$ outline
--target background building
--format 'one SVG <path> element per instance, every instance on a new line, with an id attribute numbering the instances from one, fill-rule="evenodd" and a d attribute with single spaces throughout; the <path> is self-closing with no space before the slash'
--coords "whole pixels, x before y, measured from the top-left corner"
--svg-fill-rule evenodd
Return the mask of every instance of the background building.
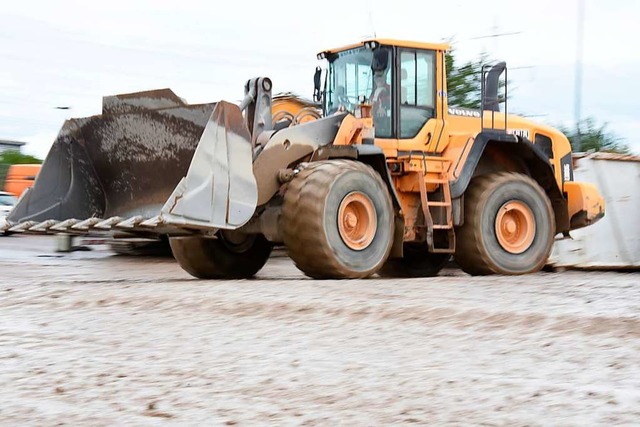
<path id="1" fill-rule="evenodd" d="M 21 152 L 22 148 L 26 143 L 25 142 L 10 140 L 0 139 L 0 153 L 11 150 Z"/>

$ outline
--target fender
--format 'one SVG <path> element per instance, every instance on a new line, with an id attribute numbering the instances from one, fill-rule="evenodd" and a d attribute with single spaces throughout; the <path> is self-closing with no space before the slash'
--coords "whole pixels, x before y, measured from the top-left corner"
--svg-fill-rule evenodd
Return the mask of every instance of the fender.
<path id="1" fill-rule="evenodd" d="M 472 178 L 487 145 L 491 141 L 511 143 L 518 143 L 517 137 L 513 135 L 501 132 L 487 131 L 483 131 L 477 135 L 472 145 L 466 160 L 461 158 L 457 161 L 465 161 L 463 168 L 457 179 L 451 182 L 451 198 L 458 198 L 462 196 L 466 190 L 471 179 Z M 454 170 L 457 166 L 455 164 Z"/>
<path id="2" fill-rule="evenodd" d="M 514 158 L 521 160 L 527 168 L 530 175 L 546 192 L 554 209 L 556 224 L 556 232 L 569 231 L 569 220 L 567 212 L 567 202 L 560 189 L 555 178 L 553 167 L 546 155 L 530 141 L 522 137 L 495 131 L 483 131 L 476 136 L 459 177 L 451 183 L 451 198 L 460 198 L 466 190 L 487 147 L 492 146 Z"/>
<path id="3" fill-rule="evenodd" d="M 310 161 L 316 161 L 343 158 L 357 160 L 370 166 L 379 173 L 386 185 L 391 195 L 392 201 L 395 209 L 400 210 L 400 203 L 386 162 L 386 158 L 381 148 L 374 145 L 359 145 L 329 145 L 318 148 L 313 154 Z"/>

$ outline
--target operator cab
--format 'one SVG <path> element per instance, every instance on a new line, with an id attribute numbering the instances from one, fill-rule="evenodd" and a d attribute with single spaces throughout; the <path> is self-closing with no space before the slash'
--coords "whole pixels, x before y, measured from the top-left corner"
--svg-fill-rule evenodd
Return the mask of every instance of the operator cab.
<path id="1" fill-rule="evenodd" d="M 415 137 L 429 119 L 436 117 L 436 50 L 445 46 L 433 45 L 428 48 L 421 45 L 403 46 L 402 42 L 368 41 L 360 45 L 321 53 L 317 56 L 328 61 L 322 100 L 325 115 L 330 115 L 337 111 L 348 111 L 355 114 L 357 105 L 363 101 L 371 104 L 376 138 L 406 139 Z"/>

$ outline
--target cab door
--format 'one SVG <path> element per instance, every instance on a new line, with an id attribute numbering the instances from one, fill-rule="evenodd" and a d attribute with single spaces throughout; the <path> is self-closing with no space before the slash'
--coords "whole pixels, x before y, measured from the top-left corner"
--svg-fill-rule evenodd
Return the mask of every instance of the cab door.
<path id="1" fill-rule="evenodd" d="M 397 86 L 398 90 L 396 124 L 399 156 L 408 151 L 435 151 L 442 128 L 442 124 L 437 118 L 437 56 L 436 51 L 430 50 L 399 48 L 397 59 Z"/>

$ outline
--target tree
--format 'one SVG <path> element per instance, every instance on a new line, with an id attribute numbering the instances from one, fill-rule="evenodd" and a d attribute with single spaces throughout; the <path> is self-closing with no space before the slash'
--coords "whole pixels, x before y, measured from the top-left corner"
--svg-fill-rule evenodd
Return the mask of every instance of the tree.
<path id="1" fill-rule="evenodd" d="M 580 133 L 580 151 L 598 151 L 614 153 L 627 154 L 631 152 L 630 148 L 616 135 L 608 130 L 606 123 L 600 125 L 596 123 L 595 119 L 588 118 L 581 121 L 579 125 Z M 565 134 L 571 143 L 572 149 L 575 149 L 577 130 L 562 126 L 556 126 L 559 130 Z"/>
<path id="2" fill-rule="evenodd" d="M 453 48 L 446 52 L 445 59 L 447 83 L 447 95 L 449 105 L 459 107 L 475 109 L 480 109 L 481 105 L 481 74 L 483 66 L 496 62 L 489 58 L 487 54 L 483 53 L 478 59 L 469 61 L 461 65 L 457 64 Z M 499 89 L 504 88 L 504 82 L 502 79 L 499 83 Z"/>
<path id="3" fill-rule="evenodd" d="M 491 62 L 486 54 L 481 55 L 479 59 L 470 61 L 458 66 L 453 49 L 445 53 L 448 99 L 449 105 L 466 108 L 480 109 L 481 103 L 481 74 L 482 66 Z M 606 123 L 600 125 L 592 118 L 588 118 L 580 122 L 580 151 L 587 151 L 591 150 L 625 154 L 629 154 L 632 150 L 617 136 L 608 130 Z M 554 126 L 567 136 L 571 143 L 573 149 L 575 150 L 576 138 L 577 133 L 575 129 L 570 129 L 564 126 Z M 500 87 L 505 86 L 501 80 Z"/>
<path id="4" fill-rule="evenodd" d="M 456 62 L 456 58 L 452 49 L 446 53 L 445 57 L 447 84 L 447 94 L 449 105 L 466 108 L 480 109 L 480 102 L 481 80 L 480 75 L 483 62 L 483 58 L 477 61 L 470 61 L 460 66 Z"/>
<path id="5" fill-rule="evenodd" d="M 17 151 L 11 150 L 0 153 L 0 164 L 5 164 L 9 165 L 16 164 L 41 164 L 42 160 L 34 156 L 21 153 Z"/>

